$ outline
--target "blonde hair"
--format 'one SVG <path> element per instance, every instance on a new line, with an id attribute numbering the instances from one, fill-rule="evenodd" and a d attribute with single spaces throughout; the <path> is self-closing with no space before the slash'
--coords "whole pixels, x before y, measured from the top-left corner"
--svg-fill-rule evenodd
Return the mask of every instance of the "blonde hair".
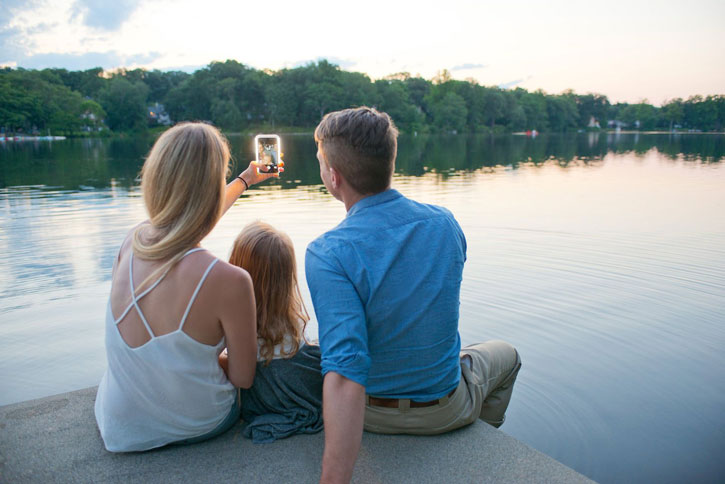
<path id="1" fill-rule="evenodd" d="M 265 359 L 267 365 L 274 357 L 274 347 L 285 343 L 285 336 L 289 335 L 292 339 L 292 347 L 288 352 L 282 351 L 283 356 L 289 358 L 298 352 L 309 316 L 302 300 L 297 280 L 294 248 L 290 237 L 266 223 L 257 220 L 246 226 L 234 241 L 229 263 L 244 268 L 251 276 L 254 288 L 257 314 L 257 334 L 262 340 L 260 347 L 260 356 Z"/>
<path id="2" fill-rule="evenodd" d="M 141 225 L 134 232 L 132 242 L 133 251 L 138 257 L 149 260 L 168 260 L 144 280 L 138 287 L 137 292 L 151 281 L 170 270 L 183 256 L 186 251 L 197 245 L 214 227 L 222 213 L 225 190 L 225 179 L 231 155 L 227 141 L 217 129 L 204 123 L 181 123 L 164 132 L 153 146 L 142 168 L 142 192 L 150 223 Z"/>

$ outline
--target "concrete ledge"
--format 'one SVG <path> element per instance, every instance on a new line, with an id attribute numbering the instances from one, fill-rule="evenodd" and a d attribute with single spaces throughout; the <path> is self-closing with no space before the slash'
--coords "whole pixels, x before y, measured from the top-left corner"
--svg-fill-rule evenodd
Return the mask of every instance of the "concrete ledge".
<path id="1" fill-rule="evenodd" d="M 92 411 L 96 387 L 0 408 L 0 483 L 35 482 L 257 482 L 261 483 L 312 482 L 318 481 L 324 438 L 323 434 L 295 436 L 272 444 L 255 445 L 242 437 L 239 425 L 216 439 L 192 446 L 168 447 L 143 453 L 113 454 L 104 450 Z M 493 482 L 546 482 L 567 483 L 593 482 L 569 468 L 488 425 L 478 422 L 468 427 L 445 435 L 435 437 L 387 436 L 365 433 L 353 480 L 366 483 Z"/>

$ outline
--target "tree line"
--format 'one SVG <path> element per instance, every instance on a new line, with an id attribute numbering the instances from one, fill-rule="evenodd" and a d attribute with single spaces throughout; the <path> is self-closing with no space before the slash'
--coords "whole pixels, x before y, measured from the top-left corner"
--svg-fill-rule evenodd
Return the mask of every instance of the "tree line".
<path id="1" fill-rule="evenodd" d="M 725 127 L 725 95 L 693 96 L 687 99 L 673 99 L 658 107 L 646 102 L 613 104 L 602 94 L 579 94 L 569 91 L 559 94 L 484 86 L 472 80 L 454 80 L 445 69 L 430 80 L 400 72 L 375 81 L 362 73 L 345 71 L 325 60 L 303 66 L 275 71 L 255 69 L 233 60 L 213 62 L 191 74 L 185 72 L 136 69 L 106 72 L 99 68 L 77 71 L 55 68 L 39 70 L 0 68 L 0 129 L 6 132 L 52 132 L 56 134 L 75 134 L 109 129 L 114 132 L 143 131 L 156 122 L 149 114 L 149 106 L 162 104 L 172 120 L 205 120 L 232 132 L 257 128 L 313 128 L 325 113 L 352 106 L 369 105 L 389 113 L 402 132 L 513 132 L 531 130 L 542 132 L 561 132 L 619 126 L 625 129 L 722 131 Z"/>

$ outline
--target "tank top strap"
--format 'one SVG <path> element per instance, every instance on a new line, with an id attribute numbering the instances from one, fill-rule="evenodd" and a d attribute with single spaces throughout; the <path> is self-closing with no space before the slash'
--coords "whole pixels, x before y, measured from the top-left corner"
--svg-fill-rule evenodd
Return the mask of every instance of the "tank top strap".
<path id="1" fill-rule="evenodd" d="M 139 315 L 143 323 L 149 334 L 150 338 L 154 338 L 155 336 L 142 311 L 138 304 L 138 300 L 145 295 L 159 283 L 165 274 L 160 277 L 153 285 L 146 290 L 137 298 L 133 281 L 133 251 L 131 251 L 129 262 L 129 276 L 130 290 L 132 299 L 132 303 Z M 124 316 L 128 311 L 128 309 L 124 314 Z"/>
<path id="2" fill-rule="evenodd" d="M 179 330 L 183 330 L 184 325 L 186 321 L 191 308 L 201 288 L 213 266 L 217 263 L 219 259 L 215 258 L 209 265 L 200 280 L 197 286 L 190 299 L 186 309 L 180 323 Z"/>
<path id="3" fill-rule="evenodd" d="M 137 296 L 135 294 L 135 288 L 133 282 L 133 258 L 134 254 L 131 249 L 129 261 L 129 278 L 132 301 L 118 318 L 115 319 L 114 324 L 120 323 L 130 310 L 135 307 L 141 319 L 151 338 L 155 337 L 146 318 L 138 304 L 138 302 L 152 290 L 160 284 L 167 274 L 168 270 L 161 275 L 157 280 Z M 213 265 L 217 260 L 216 258 L 211 264 L 198 286 L 186 311 L 183 321 L 185 320 L 192 302 L 201 286 L 206 275 Z M 188 250 L 182 257 L 182 258 L 188 255 L 206 249 L 199 247 Z"/>
<path id="4" fill-rule="evenodd" d="M 205 249 L 201 247 L 197 247 L 189 250 L 185 253 L 183 257 L 185 257 L 190 254 L 196 252 L 205 250 Z"/>
<path id="5" fill-rule="evenodd" d="M 145 296 L 159 284 L 166 274 L 167 273 L 162 274 L 159 279 L 146 289 L 137 296 L 135 296 L 135 301 L 133 301 L 133 297 L 135 292 L 135 289 L 132 282 L 132 267 L 129 267 L 129 278 L 131 282 L 131 287 L 132 301 L 118 318 L 115 319 L 114 324 L 118 324 L 127 314 L 131 309 L 136 306 L 137 301 L 141 300 Z M 133 258 L 133 253 L 131 253 L 130 258 L 129 266 L 131 265 Z"/>

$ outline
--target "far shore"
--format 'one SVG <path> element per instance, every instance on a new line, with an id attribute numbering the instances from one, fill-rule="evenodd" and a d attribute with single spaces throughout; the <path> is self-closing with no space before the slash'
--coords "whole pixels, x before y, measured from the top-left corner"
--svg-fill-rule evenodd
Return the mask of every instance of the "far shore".
<path id="1" fill-rule="evenodd" d="M 538 132 L 502 132 L 498 133 L 482 132 L 447 133 L 426 131 L 409 133 L 404 131 L 400 134 L 413 136 L 422 135 L 492 135 L 497 136 L 506 135 L 534 137 L 544 135 L 557 135 L 602 133 L 609 134 L 674 135 L 725 135 L 725 131 L 696 131 L 680 130 L 676 131 L 662 130 L 647 130 L 649 131 L 602 129 L 598 130 L 589 130 L 554 132 L 550 131 Z M 116 132 L 106 131 L 99 133 L 80 133 L 57 136 L 33 135 L 27 135 L 22 133 L 6 134 L 0 134 L 0 143 L 15 142 L 25 142 L 52 141 L 89 138 L 93 139 L 104 138 L 125 138 L 137 136 L 157 136 L 169 127 L 159 127 L 139 132 Z M 223 131 L 226 136 L 252 136 L 263 132 L 276 133 L 293 136 L 310 135 L 314 134 L 314 128 L 292 128 L 282 127 L 274 129 L 268 127 L 256 129 L 237 131 Z"/>

